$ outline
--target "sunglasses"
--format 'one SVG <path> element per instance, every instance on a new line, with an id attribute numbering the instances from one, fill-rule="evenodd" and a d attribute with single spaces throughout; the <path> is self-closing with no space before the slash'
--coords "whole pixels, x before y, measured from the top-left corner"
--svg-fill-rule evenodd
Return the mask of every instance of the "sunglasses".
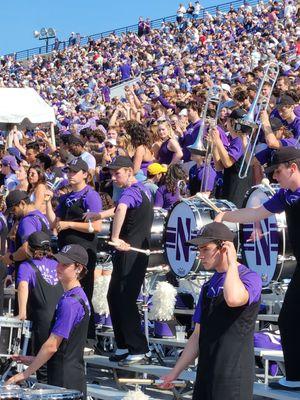
<path id="1" fill-rule="evenodd" d="M 107 144 L 106 143 L 105 148 L 112 148 L 115 146 L 111 144 Z"/>

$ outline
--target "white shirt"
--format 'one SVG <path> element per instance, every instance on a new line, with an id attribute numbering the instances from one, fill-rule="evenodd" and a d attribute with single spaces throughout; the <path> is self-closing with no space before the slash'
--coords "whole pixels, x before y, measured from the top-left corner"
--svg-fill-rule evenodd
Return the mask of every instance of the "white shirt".
<path id="1" fill-rule="evenodd" d="M 184 6 L 182 6 L 178 8 L 177 12 L 177 16 L 179 17 L 183 17 L 186 12 L 186 10 Z"/>
<path id="2" fill-rule="evenodd" d="M 85 152 L 81 154 L 80 158 L 85 161 L 88 165 L 89 169 L 91 169 L 95 170 L 96 166 L 96 161 L 95 157 L 91 154 L 85 151 Z"/>

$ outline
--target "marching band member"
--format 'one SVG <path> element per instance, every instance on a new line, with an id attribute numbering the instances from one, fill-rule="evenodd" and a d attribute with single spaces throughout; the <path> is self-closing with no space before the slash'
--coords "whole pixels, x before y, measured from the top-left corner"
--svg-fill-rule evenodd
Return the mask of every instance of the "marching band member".
<path id="1" fill-rule="evenodd" d="M 54 315 L 57 303 L 63 292 L 63 288 L 57 277 L 57 261 L 53 259 L 50 244 L 50 235 L 43 232 L 34 232 L 28 238 L 28 245 L 30 253 L 32 253 L 32 258 L 22 262 L 18 269 L 17 275 L 19 314 L 19 319 L 24 320 L 29 319 L 32 323 L 32 354 L 36 356 L 41 347 L 48 337 L 50 328 Z M 37 378 L 39 382 L 47 383 L 47 367 L 41 368 L 37 371 Z"/>
<path id="2" fill-rule="evenodd" d="M 230 212 L 222 212 L 216 217 L 216 221 L 223 221 L 245 223 L 257 222 L 269 217 L 274 213 L 286 212 L 288 234 L 297 263 L 295 271 L 285 295 L 284 302 L 279 317 L 279 326 L 285 363 L 286 377 L 277 382 L 269 383 L 274 388 L 300 391 L 300 371 L 299 367 L 300 351 L 299 339 L 300 333 L 300 293 L 299 289 L 300 283 L 300 246 L 299 242 L 300 230 L 300 150 L 293 147 L 282 147 L 275 152 L 272 158 L 269 167 L 264 171 L 267 173 L 273 173 L 273 178 L 280 184 L 281 188 L 272 198 L 259 207 L 253 208 L 247 208 Z"/>
<path id="3" fill-rule="evenodd" d="M 149 361 L 149 350 L 146 338 L 141 329 L 140 318 L 136 302 L 145 276 L 148 260 L 147 255 L 128 250 L 131 246 L 143 249 L 149 249 L 150 239 L 150 233 L 153 217 L 153 209 L 151 199 L 151 195 L 144 185 L 136 180 L 133 174 L 133 163 L 129 157 L 119 156 L 109 166 L 114 180 L 118 187 L 124 188 L 115 211 L 113 223 L 111 240 L 115 243 L 117 250 L 113 257 L 113 270 L 107 297 L 117 346 L 115 354 L 110 357 L 110 361 L 119 361 L 124 367 L 131 364 Z"/>
<path id="4" fill-rule="evenodd" d="M 91 302 L 93 292 L 94 272 L 96 261 L 97 239 L 96 233 L 101 231 L 101 221 L 88 222 L 84 222 L 84 214 L 89 211 L 92 212 L 100 212 L 102 208 L 102 203 L 99 194 L 86 183 L 89 169 L 87 163 L 80 158 L 75 158 L 66 167 L 68 178 L 72 191 L 61 197 L 55 212 L 53 210 L 50 195 L 47 201 L 47 216 L 52 225 L 58 231 L 58 242 L 59 248 L 71 244 L 79 244 L 87 250 L 89 257 L 87 268 L 88 271 L 82 282 L 82 286 L 86 293 L 89 300 Z M 95 339 L 95 331 L 92 312 L 89 333 L 89 339 Z"/>
<path id="5" fill-rule="evenodd" d="M 203 285 L 194 316 L 195 328 L 180 358 L 170 373 L 162 378 L 164 382 L 161 387 L 167 389 L 172 387 L 172 381 L 177 379 L 181 372 L 186 368 L 198 357 L 197 375 L 194 388 L 193 400 L 223 400 L 224 398 L 232 400 L 253 400 L 254 364 L 254 356 L 253 337 L 256 319 L 259 308 L 262 283 L 260 277 L 245 266 L 238 263 L 236 251 L 233 243 L 234 235 L 225 224 L 214 222 L 204 226 L 196 237 L 187 243 L 198 247 L 203 267 L 208 271 L 217 270 L 210 280 Z"/>
<path id="6" fill-rule="evenodd" d="M 80 281 L 84 276 L 87 271 L 88 257 L 87 251 L 81 246 L 77 244 L 64 246 L 61 251 L 54 256 L 58 262 L 57 269 L 58 278 L 62 284 L 64 292 L 58 303 L 49 337 L 42 346 L 36 357 L 24 356 L 13 356 L 12 358 L 16 361 L 29 365 L 25 371 L 15 375 L 8 380 L 5 384 L 13 384 L 27 379 L 43 365 L 47 362 L 48 378 L 48 384 L 82 392 L 86 399 L 86 384 L 83 355 L 88 329 L 90 313 L 89 301 L 80 285 Z"/>
<path id="7" fill-rule="evenodd" d="M 238 175 L 244 152 L 247 131 L 243 131 L 243 129 L 247 130 L 248 127 L 239 127 L 237 131 L 237 126 L 236 121 L 240 119 L 246 114 L 242 109 L 237 109 L 232 111 L 227 120 L 227 126 L 229 133 L 229 145 L 224 145 L 218 129 L 214 128 L 210 129 L 210 135 L 214 144 L 213 149 L 213 157 L 216 171 L 224 170 L 222 192 L 222 198 L 233 202 L 237 207 L 241 207 L 245 194 L 252 184 L 252 171 L 250 167 L 247 177 L 244 179 L 240 179 Z"/>

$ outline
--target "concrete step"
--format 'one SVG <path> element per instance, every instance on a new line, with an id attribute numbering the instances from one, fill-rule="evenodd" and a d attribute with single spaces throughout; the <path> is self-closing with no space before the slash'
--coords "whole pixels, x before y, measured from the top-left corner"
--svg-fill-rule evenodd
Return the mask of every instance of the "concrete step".
<path id="1" fill-rule="evenodd" d="M 256 395 L 263 396 L 270 399 L 287 400 L 299 400 L 300 398 L 300 392 L 296 392 L 280 390 L 275 390 L 270 388 L 264 384 L 262 383 L 254 383 L 254 385 L 253 394 Z"/>

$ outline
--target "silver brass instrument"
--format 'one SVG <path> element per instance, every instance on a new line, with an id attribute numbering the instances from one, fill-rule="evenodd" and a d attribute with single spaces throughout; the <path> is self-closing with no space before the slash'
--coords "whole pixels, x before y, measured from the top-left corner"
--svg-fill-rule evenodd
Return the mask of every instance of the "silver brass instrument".
<path id="1" fill-rule="evenodd" d="M 255 154 L 255 148 L 261 131 L 262 125 L 259 119 L 260 117 L 260 113 L 268 108 L 273 90 L 274 88 L 280 71 L 279 64 L 274 62 L 270 62 L 265 66 L 265 70 L 264 75 L 261 81 L 255 98 L 251 105 L 250 109 L 246 115 L 237 122 L 243 125 L 251 127 L 251 132 L 244 154 L 240 167 L 239 173 L 238 175 L 241 180 L 246 178 L 253 159 Z M 262 95 L 262 91 L 263 87 L 266 82 L 270 82 L 271 86 L 269 93 L 267 96 Z"/>
<path id="2" fill-rule="evenodd" d="M 207 115 L 210 108 L 209 106 L 216 103 L 217 107 L 215 121 L 217 121 L 220 109 L 221 88 L 215 85 L 210 88 L 207 94 L 205 105 L 201 116 L 202 122 L 200 126 L 198 135 L 195 141 L 192 145 L 186 147 L 191 150 L 196 154 L 205 156 L 207 149 L 204 144 L 204 139 L 205 128 L 207 124 Z"/>
<path id="3" fill-rule="evenodd" d="M 205 146 L 205 138 L 204 136 L 206 127 L 213 128 L 217 126 L 217 122 L 219 115 L 220 111 L 221 99 L 222 88 L 216 85 L 210 87 L 208 91 L 204 108 L 201 117 L 202 121 L 197 138 L 193 144 L 187 147 L 188 149 L 192 150 L 192 153 L 204 156 L 205 158 L 205 167 L 201 184 L 200 192 L 201 192 L 206 188 L 209 176 L 209 170 L 207 171 L 211 162 L 212 154 L 212 145 L 211 141 L 207 141 Z M 208 116 L 208 112 L 212 109 L 211 105 L 216 105 L 216 112 L 214 118 Z"/>

